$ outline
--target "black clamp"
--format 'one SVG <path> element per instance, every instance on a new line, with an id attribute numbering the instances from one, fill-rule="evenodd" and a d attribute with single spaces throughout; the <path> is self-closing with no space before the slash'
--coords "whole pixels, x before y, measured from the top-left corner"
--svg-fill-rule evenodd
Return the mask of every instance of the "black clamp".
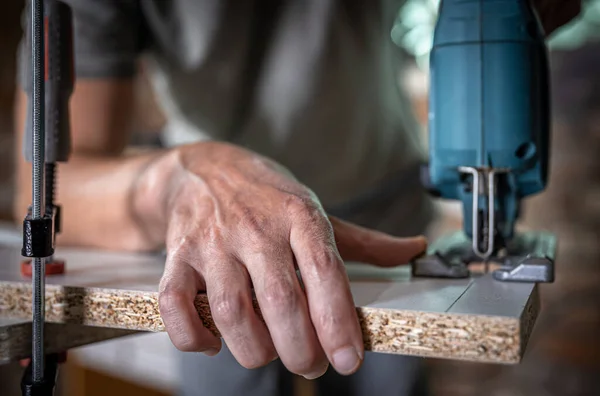
<path id="1" fill-rule="evenodd" d="M 21 386 L 22 395 L 27 396 L 53 396 L 58 372 L 58 355 L 54 354 L 46 356 L 45 362 L 44 377 L 43 381 L 37 382 L 33 381 L 32 374 L 32 360 L 31 360 L 22 377 Z"/>
<path id="2" fill-rule="evenodd" d="M 23 237 L 22 256 L 33 258 L 43 258 L 52 256 L 54 253 L 54 231 L 53 227 L 55 211 L 52 211 L 52 213 L 41 218 L 37 219 L 32 219 L 30 214 L 27 215 L 23 222 Z"/>

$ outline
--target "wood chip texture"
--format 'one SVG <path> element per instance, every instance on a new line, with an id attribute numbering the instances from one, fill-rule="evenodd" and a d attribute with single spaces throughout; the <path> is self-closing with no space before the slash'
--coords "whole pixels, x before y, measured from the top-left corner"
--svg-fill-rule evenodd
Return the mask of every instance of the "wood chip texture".
<path id="1" fill-rule="evenodd" d="M 366 349 L 375 352 L 508 364 L 518 363 L 522 358 L 539 309 L 537 286 L 529 284 L 507 284 L 494 281 L 491 276 L 461 280 L 412 279 L 407 268 L 390 271 L 378 270 L 358 264 L 347 264 L 348 272 Z M 47 322 L 139 331 L 165 332 L 159 309 L 157 287 L 164 263 L 164 258 L 63 251 L 62 255 L 67 259 L 67 274 L 59 277 L 48 277 L 46 288 L 46 318 Z M 15 318 L 26 320 L 31 318 L 31 281 L 20 277 L 16 266 L 8 271 L 0 271 L 0 318 Z M 196 297 L 195 304 L 202 322 L 213 334 L 220 336 L 214 323 L 206 295 L 200 294 Z M 18 250 L 0 247 L 0 259 L 18 263 Z M 255 300 L 255 310 L 260 316 L 260 310 Z"/>

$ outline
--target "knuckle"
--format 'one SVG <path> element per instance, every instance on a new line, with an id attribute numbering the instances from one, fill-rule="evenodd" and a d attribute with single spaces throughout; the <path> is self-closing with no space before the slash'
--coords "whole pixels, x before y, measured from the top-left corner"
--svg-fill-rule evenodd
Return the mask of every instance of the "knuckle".
<path id="1" fill-rule="evenodd" d="M 198 242 L 194 242 L 194 238 L 193 238 L 188 235 L 182 235 L 171 239 L 168 244 L 167 263 L 169 265 L 185 263 L 183 264 L 189 264 L 189 257 L 194 255 L 194 250 L 198 250 L 197 249 Z"/>
<path id="2" fill-rule="evenodd" d="M 302 217 L 308 219 L 317 220 L 323 217 L 321 209 L 317 202 L 316 202 L 308 195 L 301 195 L 291 194 L 286 197 L 285 202 L 285 206 L 287 210 L 291 213 Z"/>
<path id="3" fill-rule="evenodd" d="M 167 320 L 168 320 L 171 315 L 180 311 L 188 302 L 185 293 L 179 290 L 173 289 L 167 286 L 159 293 L 159 310 L 161 315 L 165 315 Z"/>
<path id="4" fill-rule="evenodd" d="M 336 310 L 324 310 L 315 314 L 316 318 L 312 320 L 319 332 L 325 336 L 334 336 L 339 330 L 343 328 L 341 324 L 349 322 L 345 322 L 343 316 Z"/>
<path id="5" fill-rule="evenodd" d="M 261 236 L 267 234 L 268 228 L 269 230 L 270 221 L 268 217 L 257 212 L 247 207 L 241 208 L 240 223 L 241 227 L 253 235 Z"/>
<path id="6" fill-rule="evenodd" d="M 175 219 L 179 220 L 180 219 L 187 219 L 193 216 L 194 214 L 192 210 L 192 206 L 190 205 L 183 205 L 178 203 L 173 205 L 170 209 L 171 211 L 171 216 Z"/>
<path id="7" fill-rule="evenodd" d="M 306 199 L 298 196 L 290 196 L 286 204 L 287 210 L 291 215 L 292 219 L 296 222 L 297 228 L 304 237 L 316 242 L 321 242 L 334 243 L 334 239 L 333 228 L 326 215 L 319 203 L 310 198 Z"/>
<path id="8" fill-rule="evenodd" d="M 286 196 L 284 203 L 285 207 L 291 212 L 301 211 L 306 207 L 307 203 L 308 200 L 304 197 L 300 195 L 292 194 L 290 194 Z"/>
<path id="9" fill-rule="evenodd" d="M 321 249 L 316 249 L 312 252 L 311 263 L 313 270 L 318 276 L 323 277 L 329 277 L 335 274 L 340 272 L 343 267 L 343 264 L 340 257 L 338 253 L 333 249 L 329 247 L 325 247 Z"/>
<path id="10" fill-rule="evenodd" d="M 294 287 L 292 282 L 285 281 L 280 278 L 274 278 L 265 282 L 264 297 L 265 303 L 278 312 L 293 312 L 297 307 L 299 303 L 299 296 L 296 288 Z"/>
<path id="11" fill-rule="evenodd" d="M 210 299 L 210 303 L 211 311 L 214 321 L 218 323 L 220 326 L 231 327 L 239 323 L 243 318 L 245 305 L 243 296 L 239 293 L 222 293 Z"/>

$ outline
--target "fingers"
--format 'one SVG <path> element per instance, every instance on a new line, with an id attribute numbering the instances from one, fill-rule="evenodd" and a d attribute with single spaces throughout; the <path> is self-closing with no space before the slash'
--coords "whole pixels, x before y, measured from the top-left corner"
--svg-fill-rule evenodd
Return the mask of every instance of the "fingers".
<path id="1" fill-rule="evenodd" d="M 213 319 L 223 338 L 236 360 L 245 368 L 256 368 L 267 364 L 278 357 L 266 327 L 259 319 L 252 306 L 252 293 L 248 274 L 243 266 L 236 260 L 232 258 L 215 259 L 215 263 L 207 263 L 204 275 L 207 285 L 207 294 Z"/>
<path id="2" fill-rule="evenodd" d="M 362 362 L 364 354 L 364 345 L 360 327 L 348 280 L 343 263 L 335 245 L 332 228 L 323 212 L 315 207 L 296 210 L 296 222 L 291 226 L 290 243 L 302 276 L 312 322 L 322 347 L 332 365 L 340 374 L 348 375 L 357 371 Z"/>
<path id="3" fill-rule="evenodd" d="M 256 296 L 264 319 L 269 329 L 271 338 L 281 360 L 288 370 L 294 373 L 310 379 L 316 378 L 324 374 L 328 366 L 328 361 L 321 347 L 310 318 L 309 311 L 304 293 L 301 288 L 295 271 L 292 254 L 286 242 L 276 246 L 273 241 L 266 241 L 246 250 L 242 257 L 247 267 L 253 283 Z M 327 304 L 327 299 L 321 303 Z"/>
<path id="4" fill-rule="evenodd" d="M 352 261 L 375 265 L 383 267 L 388 267 L 406 264 L 419 255 L 424 253 L 427 247 L 427 241 L 425 237 L 421 236 L 406 238 L 397 238 L 384 233 L 372 230 L 355 225 L 336 218 L 332 216 L 328 216 L 333 227 L 338 250 L 342 258 L 346 261 Z"/>
<path id="5" fill-rule="evenodd" d="M 180 261 L 177 255 L 171 254 L 167 259 L 165 270 L 159 286 L 159 310 L 169 336 L 176 349 L 187 352 L 202 352 L 211 356 L 217 354 L 221 347 L 221 341 L 203 326 L 194 304 L 194 300 L 201 286 L 200 278 L 196 271 L 186 263 Z"/>

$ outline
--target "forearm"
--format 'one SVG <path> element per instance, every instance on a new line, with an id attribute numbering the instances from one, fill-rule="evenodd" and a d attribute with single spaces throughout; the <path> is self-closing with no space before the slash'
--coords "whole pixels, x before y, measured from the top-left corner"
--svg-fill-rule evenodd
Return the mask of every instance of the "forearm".
<path id="1" fill-rule="evenodd" d="M 58 244 L 121 250 L 149 250 L 159 248 L 164 242 L 164 231 L 161 227 L 162 222 L 154 219 L 164 217 L 162 213 L 156 213 L 160 205 L 151 201 L 160 199 L 162 192 L 153 191 L 150 195 L 141 181 L 146 173 L 152 173 L 154 178 L 168 177 L 169 169 L 163 163 L 158 171 L 150 172 L 152 166 L 168 156 L 166 151 L 156 151 L 144 154 L 128 155 L 125 150 L 130 134 L 134 100 L 132 80 L 84 80 L 78 82 L 70 103 L 71 112 L 72 154 L 68 162 L 58 164 L 56 201 L 62 208 L 62 231 L 57 238 Z M 17 173 L 14 212 L 15 218 L 18 222 L 24 217 L 31 202 L 31 164 L 24 161 L 22 145 L 28 98 L 20 88 L 16 96 L 15 118 L 16 136 L 15 164 Z M 145 194 L 136 194 L 143 189 Z"/>
<path id="2" fill-rule="evenodd" d="M 74 155 L 68 162 L 59 164 L 58 170 L 56 199 L 62 210 L 62 230 L 57 239 L 59 245 L 81 246 L 106 249 L 139 251 L 156 249 L 162 246 L 164 232 L 159 222 L 145 219 L 147 210 L 153 210 L 156 206 L 151 200 L 161 200 L 157 194 L 149 195 L 142 180 L 154 164 L 158 163 L 165 155 L 165 151 L 156 151 L 149 153 L 111 158 L 107 157 Z M 16 219 L 23 218 L 31 201 L 31 164 L 20 162 L 15 211 Z M 152 213 L 147 219 L 156 219 L 158 214 Z"/>

